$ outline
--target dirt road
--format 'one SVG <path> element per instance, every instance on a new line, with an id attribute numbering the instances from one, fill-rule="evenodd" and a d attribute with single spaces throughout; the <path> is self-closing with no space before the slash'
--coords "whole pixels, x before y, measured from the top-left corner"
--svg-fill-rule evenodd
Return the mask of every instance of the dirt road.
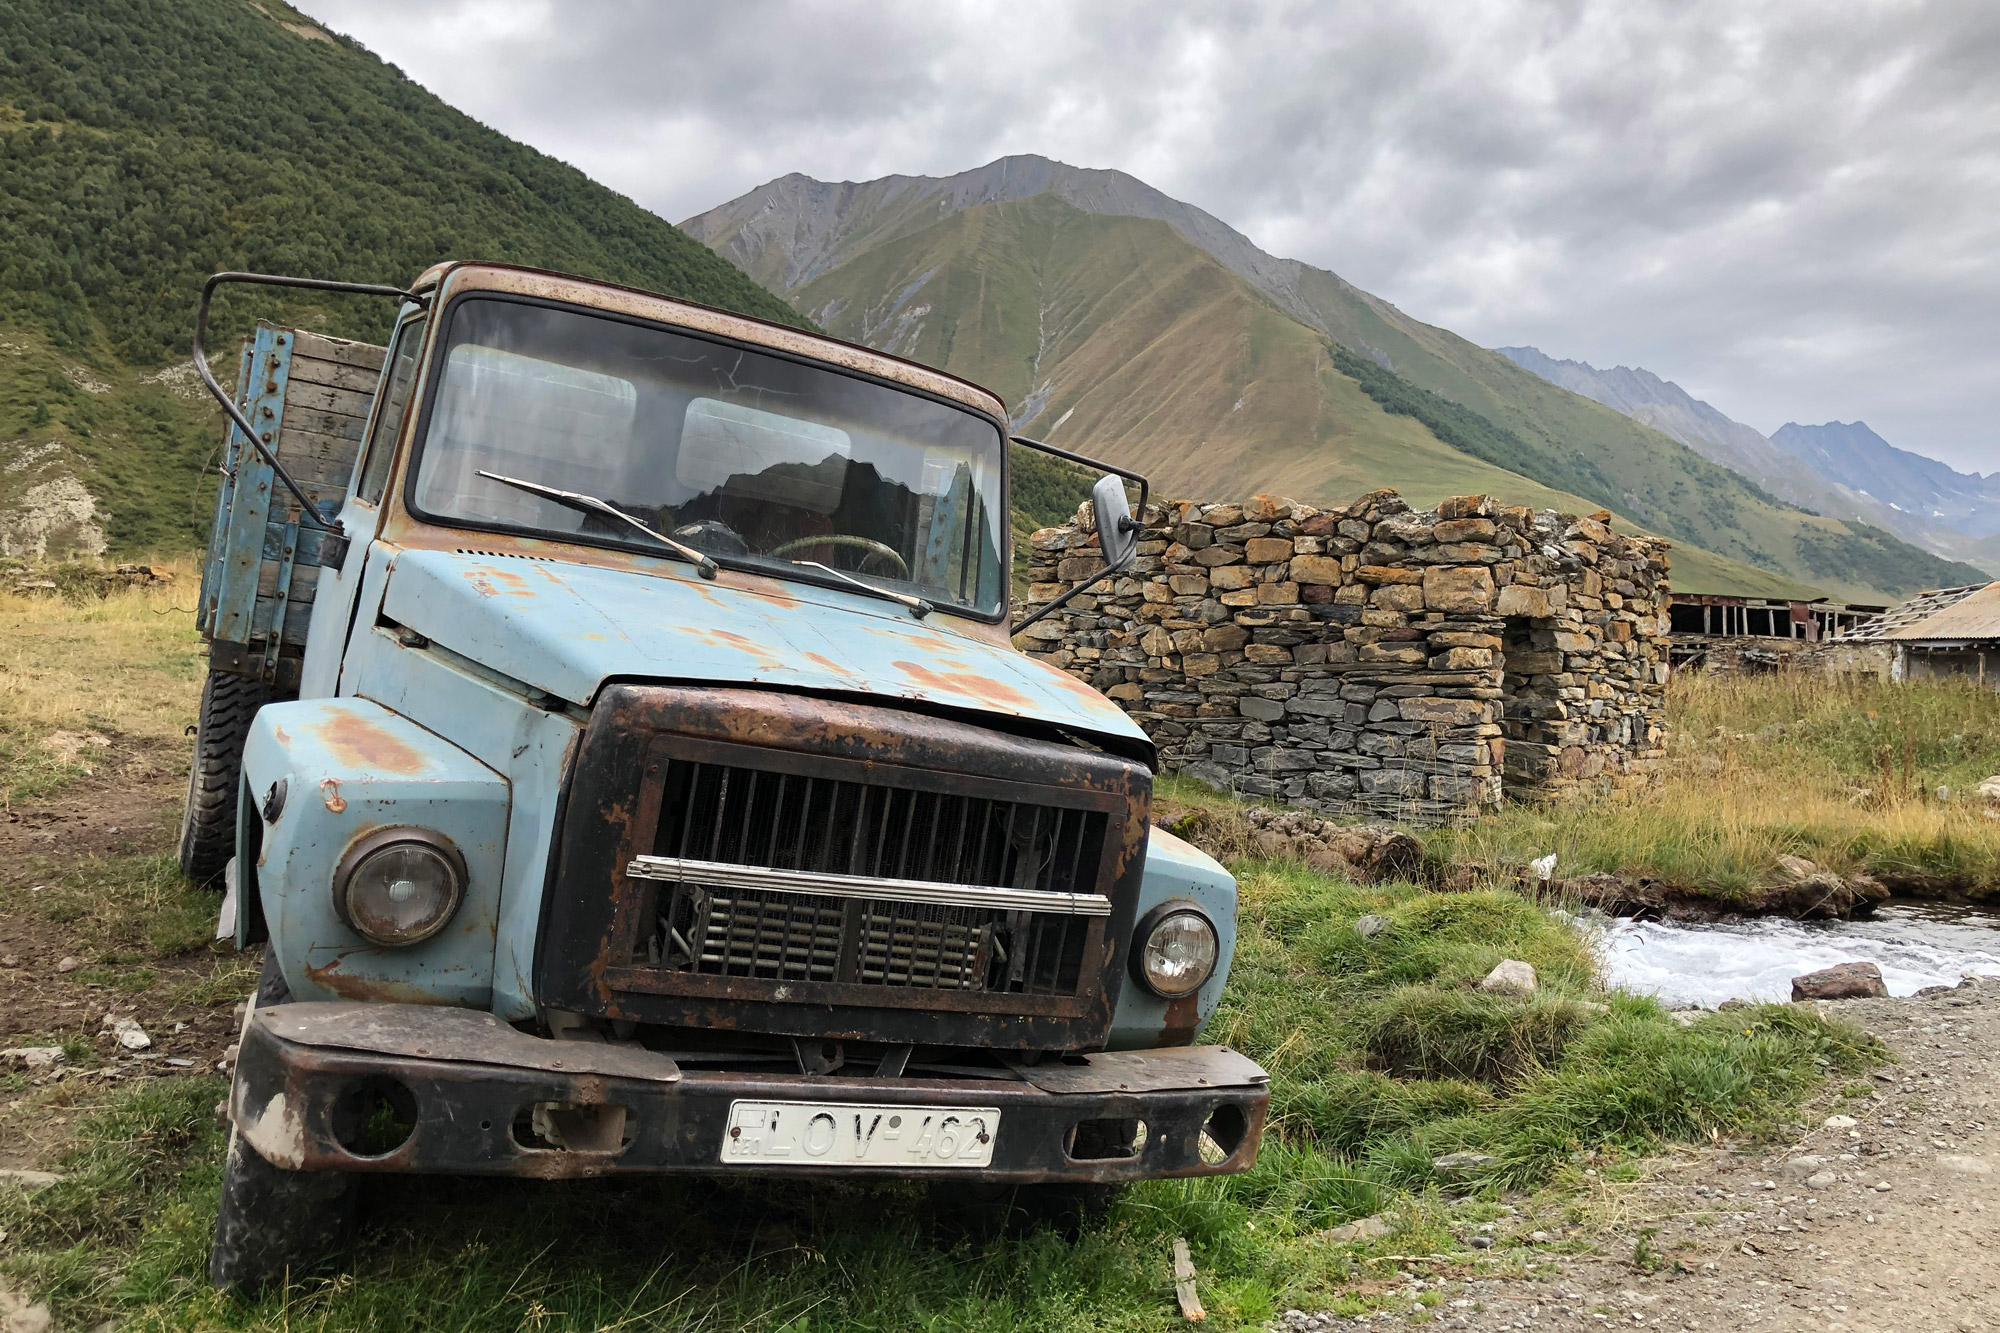
<path id="1" fill-rule="evenodd" d="M 1301 1331 L 1421 1323 L 1476 1330 L 1612 1327 L 1784 1330 L 2000 1330 L 2000 983 L 1988 980 L 1912 999 L 1853 1001 L 1827 1005 L 1826 1010 L 1876 1033 L 1896 1052 L 1896 1061 L 1867 1082 L 1871 1096 L 1844 1097 L 1832 1086 L 1810 1118 L 1818 1126 L 1784 1151 L 1751 1153 L 1717 1147 L 1668 1160 L 1642 1184 L 1606 1192 L 1614 1223 L 1601 1229 L 1562 1226 L 1560 1217 L 1517 1216 L 1494 1228 L 1491 1268 L 1533 1275 L 1469 1277 L 1462 1266 L 1407 1265 L 1403 1293 L 1426 1310 L 1350 1318 L 1290 1312 L 1271 1327 Z M 1557 1253 L 1582 1242 L 1587 1254 Z"/>

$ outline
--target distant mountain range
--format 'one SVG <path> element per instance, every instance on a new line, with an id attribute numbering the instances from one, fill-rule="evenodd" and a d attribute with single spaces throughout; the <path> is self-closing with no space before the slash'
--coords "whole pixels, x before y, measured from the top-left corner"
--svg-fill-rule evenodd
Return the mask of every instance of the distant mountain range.
<path id="1" fill-rule="evenodd" d="M 2000 471 L 1987 476 L 1958 473 L 1942 462 L 1891 446 L 1862 422 L 1808 426 L 1790 422 L 1769 438 L 1648 370 L 1621 366 L 1603 370 L 1581 361 L 1555 359 L 1530 346 L 1494 349 L 1554 384 L 1613 408 L 1668 435 L 1723 466 L 1735 470 L 1779 498 L 1821 513 L 1874 525 L 1947 559 L 1969 562 L 2000 576 Z"/>
<path id="2" fill-rule="evenodd" d="M 1071 167 L 1042 157 L 1017 155 L 950 177 L 894 176 L 853 184 L 788 174 L 680 225 L 832 333 L 947 369 L 993 388 L 1011 403 L 1017 430 L 1146 468 L 1169 494 L 1223 496 L 1271 490 L 1325 502 L 1388 484 L 1421 502 L 1468 491 L 1576 512 L 1608 508 L 1629 524 L 1676 539 L 1674 582 L 1686 590 L 1878 600 L 1977 576 L 1870 524 L 1811 514 L 1662 430 L 1405 313 L 1323 269 L 1269 255 L 1225 223 L 1122 172 Z"/>
<path id="3" fill-rule="evenodd" d="M 1772 435 L 1772 442 L 1808 464 L 1819 475 L 1890 506 L 1897 511 L 1980 539 L 2000 535 L 2000 470 L 1986 475 L 1960 473 L 1940 461 L 1892 446 L 1861 421 L 1850 423 L 1832 422 L 1812 427 L 1789 422 Z"/>

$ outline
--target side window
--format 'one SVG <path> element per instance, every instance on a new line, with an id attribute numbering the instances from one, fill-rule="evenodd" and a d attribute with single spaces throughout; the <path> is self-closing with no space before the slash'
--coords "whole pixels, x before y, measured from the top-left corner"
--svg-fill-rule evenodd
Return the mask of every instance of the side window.
<path id="1" fill-rule="evenodd" d="M 397 334 L 390 367 L 382 392 L 385 396 L 367 444 L 356 498 L 371 504 L 379 504 L 385 488 L 397 438 L 404 418 L 418 366 L 418 355 L 423 339 L 424 319 L 413 319 L 402 325 Z"/>

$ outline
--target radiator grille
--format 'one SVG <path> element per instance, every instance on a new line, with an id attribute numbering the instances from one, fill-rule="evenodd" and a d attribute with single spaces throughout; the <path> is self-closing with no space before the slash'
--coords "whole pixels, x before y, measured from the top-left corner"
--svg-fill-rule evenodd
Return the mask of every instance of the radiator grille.
<path id="1" fill-rule="evenodd" d="M 1075 893 L 1094 892 L 1107 820 L 1101 811 L 1062 808 L 676 759 L 666 773 L 654 854 L 767 868 Z M 645 964 L 668 971 L 798 982 L 841 982 L 890 987 L 1072 995 L 1078 987 L 1092 919 L 1064 914 L 723 888 L 692 881 L 657 885 L 643 951 Z"/>
<path id="2" fill-rule="evenodd" d="M 1093 892 L 1105 821 L 1103 813 L 689 761 L 676 761 L 667 772 L 655 853 L 760 867 L 1067 892 Z"/>

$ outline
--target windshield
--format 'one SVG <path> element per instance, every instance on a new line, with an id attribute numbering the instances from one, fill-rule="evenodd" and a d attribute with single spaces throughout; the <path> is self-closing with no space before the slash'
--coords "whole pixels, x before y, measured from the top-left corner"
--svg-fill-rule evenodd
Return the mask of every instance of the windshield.
<path id="1" fill-rule="evenodd" d="M 414 479 L 413 506 L 428 518 L 648 550 L 663 549 L 612 515 L 586 513 L 487 476 L 483 472 L 593 496 L 724 564 L 839 583 L 817 566 L 950 607 L 992 616 L 1002 610 L 1000 434 L 985 418 L 920 395 L 806 364 L 576 311 L 490 299 L 466 299 L 452 308 L 440 382 Z"/>

